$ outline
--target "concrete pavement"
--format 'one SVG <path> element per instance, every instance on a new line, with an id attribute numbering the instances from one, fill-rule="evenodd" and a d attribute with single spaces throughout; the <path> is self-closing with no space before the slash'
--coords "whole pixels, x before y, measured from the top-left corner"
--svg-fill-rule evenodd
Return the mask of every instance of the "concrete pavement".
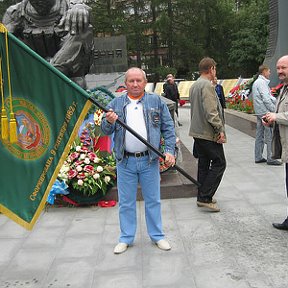
<path id="1" fill-rule="evenodd" d="M 108 208 L 91 207 L 81 208 L 50 208 L 42 214 L 32 231 L 27 231 L 0 214 L 0 288 L 17 287 L 42 288 L 46 287 L 101 288 L 161 288 L 287 288 L 288 233 L 274 229 L 270 223 L 277 221 L 282 221 L 286 215 L 287 201 L 285 197 L 284 174 L 284 166 L 269 166 L 265 164 L 255 164 L 253 154 L 255 139 L 227 126 L 228 142 L 225 146 L 227 161 L 227 168 L 222 182 L 216 195 L 221 211 L 220 213 L 211 213 L 196 207 L 196 198 L 170 199 L 162 200 L 163 223 L 167 238 L 172 246 L 172 250 L 167 252 L 161 251 L 149 240 L 146 231 L 143 202 L 138 202 L 138 228 L 135 243 L 125 254 L 113 255 L 113 249 L 117 241 L 119 232 L 118 217 L 118 207 Z M 192 139 L 188 136 L 189 112 L 188 108 L 180 108 L 180 121 L 183 125 L 179 130 L 181 141 L 192 151 Z"/>

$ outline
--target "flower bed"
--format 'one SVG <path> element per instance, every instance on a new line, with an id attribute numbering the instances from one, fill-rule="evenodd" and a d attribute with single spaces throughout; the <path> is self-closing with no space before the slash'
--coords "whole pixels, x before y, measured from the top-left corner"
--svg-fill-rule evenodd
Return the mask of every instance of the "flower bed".
<path id="1" fill-rule="evenodd" d="M 250 114 L 254 113 L 253 102 L 250 96 L 252 85 L 257 78 L 255 74 L 252 78 L 240 85 L 238 85 L 232 89 L 231 90 L 226 100 L 226 108 L 231 109 L 245 112 L 249 114 Z"/>

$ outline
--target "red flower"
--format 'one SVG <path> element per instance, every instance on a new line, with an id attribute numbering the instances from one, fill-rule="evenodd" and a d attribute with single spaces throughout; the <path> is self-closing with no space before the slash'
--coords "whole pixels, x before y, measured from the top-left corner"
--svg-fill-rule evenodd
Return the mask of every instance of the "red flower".
<path id="1" fill-rule="evenodd" d="M 86 176 L 84 172 L 82 172 L 78 174 L 77 177 L 78 179 L 82 179 L 86 178 Z"/>
<path id="2" fill-rule="evenodd" d="M 91 161 L 95 161 L 94 160 L 97 156 L 94 152 L 90 152 L 89 154 L 88 152 L 88 157 Z"/>
<path id="3" fill-rule="evenodd" d="M 73 169 L 69 170 L 68 175 L 68 179 L 71 179 L 75 177 L 78 173 L 76 170 L 71 170 Z"/>
<path id="4" fill-rule="evenodd" d="M 70 154 L 69 158 L 73 161 L 79 157 L 79 153 L 78 152 L 74 152 Z"/>
<path id="5" fill-rule="evenodd" d="M 81 149 L 82 152 L 88 152 L 89 150 L 86 146 L 82 146 Z"/>
<path id="6" fill-rule="evenodd" d="M 92 174 L 93 170 L 94 172 L 94 167 L 91 165 L 85 165 L 83 170 L 91 174 Z"/>
<path id="7" fill-rule="evenodd" d="M 82 160 L 78 160 L 75 162 L 76 166 L 82 165 L 81 164 L 85 161 Z"/>

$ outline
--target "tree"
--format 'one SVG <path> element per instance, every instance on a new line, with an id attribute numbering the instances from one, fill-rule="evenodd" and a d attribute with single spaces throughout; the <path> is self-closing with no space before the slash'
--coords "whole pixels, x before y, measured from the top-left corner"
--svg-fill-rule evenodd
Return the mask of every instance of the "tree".
<path id="1" fill-rule="evenodd" d="M 234 78 L 240 75 L 244 77 L 251 77 L 263 61 L 267 46 L 269 13 L 268 12 L 268 0 L 87 0 L 86 3 L 92 8 L 91 19 L 95 37 L 121 35 L 126 35 L 129 66 L 136 66 L 144 68 L 148 73 L 156 73 L 155 82 L 166 70 L 177 71 L 177 78 L 191 78 L 198 69 L 198 62 L 205 56 L 209 56 L 215 59 L 217 63 L 218 78 Z M 4 14 L 7 7 L 19 1 L 15 0 L 0 0 L 0 13 Z"/>
<path id="2" fill-rule="evenodd" d="M 241 6 L 239 10 L 235 14 L 235 31 L 232 36 L 232 41 L 229 53 L 229 57 L 230 67 L 234 66 L 233 69 L 235 77 L 237 74 L 245 77 L 250 77 L 255 74 L 259 65 L 263 63 L 267 47 L 268 37 L 269 12 L 268 9 L 268 0 L 251 0 Z"/>
<path id="3" fill-rule="evenodd" d="M 220 71 L 225 71 L 228 56 L 228 52 L 232 30 L 233 9 L 235 6 L 234 0 L 211 1 L 209 0 L 178 0 L 172 2 L 172 14 L 167 12 L 166 14 L 162 13 L 160 20 L 162 24 L 160 29 L 161 37 L 168 42 L 172 34 L 172 51 L 173 65 L 178 71 L 178 76 L 183 77 L 194 74 L 198 69 L 198 62 L 205 56 L 213 57 L 219 63 Z"/>

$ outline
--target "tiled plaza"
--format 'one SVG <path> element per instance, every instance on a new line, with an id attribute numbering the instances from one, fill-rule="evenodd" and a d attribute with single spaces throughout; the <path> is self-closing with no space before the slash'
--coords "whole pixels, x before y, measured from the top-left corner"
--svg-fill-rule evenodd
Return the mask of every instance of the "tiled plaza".
<path id="1" fill-rule="evenodd" d="M 92 207 L 86 208 L 50 208 L 42 214 L 32 231 L 27 231 L 0 214 L 0 287 L 51 288 L 97 288 L 165 288 L 286 288 L 288 281 L 287 271 L 288 247 L 288 233 L 274 229 L 270 223 L 281 221 L 286 217 L 287 201 L 285 197 L 284 176 L 284 166 L 272 166 L 254 163 L 254 139 L 227 125 L 228 142 L 225 146 L 227 161 L 227 169 L 216 196 L 221 209 L 221 213 L 212 213 L 197 208 L 195 198 L 167 199 L 162 201 L 163 223 L 167 238 L 172 245 L 172 250 L 167 252 L 159 250 L 148 238 L 145 224 L 143 202 L 138 202 L 138 228 L 135 243 L 125 254 L 113 255 L 113 249 L 117 241 L 119 232 L 117 207 L 109 208 Z M 192 139 L 188 136 L 189 110 L 185 106 L 179 109 L 181 126 L 179 131 L 181 140 L 190 151 L 192 148 Z"/>

